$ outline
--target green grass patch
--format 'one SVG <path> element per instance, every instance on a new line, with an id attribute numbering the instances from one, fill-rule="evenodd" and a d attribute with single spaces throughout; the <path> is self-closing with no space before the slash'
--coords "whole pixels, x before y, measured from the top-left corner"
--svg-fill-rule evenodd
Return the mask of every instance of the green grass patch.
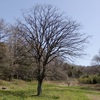
<path id="1" fill-rule="evenodd" d="M 44 82 L 43 87 L 43 94 L 40 96 L 36 96 L 36 94 L 37 82 L 33 81 L 35 82 L 25 82 L 21 80 L 13 80 L 12 82 L 8 82 L 0 80 L 1 84 L 0 82 L 0 87 L 4 86 L 8 89 L 4 90 L 0 89 L 0 100 L 92 100 L 86 95 L 89 94 L 98 95 L 99 97 L 100 93 L 100 92 L 95 91 L 86 89 L 89 87 L 84 87 L 76 86 L 78 87 L 74 86 L 70 87 L 66 86 L 60 86 L 56 84 L 52 83 L 54 84 L 50 83 L 51 84 Z"/>

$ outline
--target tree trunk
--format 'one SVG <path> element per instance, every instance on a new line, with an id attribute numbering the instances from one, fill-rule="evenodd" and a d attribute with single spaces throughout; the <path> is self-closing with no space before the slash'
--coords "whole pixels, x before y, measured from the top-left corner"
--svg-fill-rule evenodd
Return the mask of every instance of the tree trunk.
<path id="1" fill-rule="evenodd" d="M 9 75 L 8 78 L 9 81 L 12 81 L 12 77 L 13 79 L 12 75 Z"/>
<path id="2" fill-rule="evenodd" d="M 38 80 L 37 92 L 37 96 L 41 95 L 42 93 L 42 80 Z"/>

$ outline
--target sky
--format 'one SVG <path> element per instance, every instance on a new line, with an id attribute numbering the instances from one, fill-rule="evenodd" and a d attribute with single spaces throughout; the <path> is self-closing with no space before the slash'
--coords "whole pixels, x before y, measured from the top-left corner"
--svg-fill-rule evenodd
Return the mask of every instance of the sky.
<path id="1" fill-rule="evenodd" d="M 89 40 L 89 43 L 85 49 L 85 53 L 87 53 L 87 55 L 81 58 L 77 59 L 76 58 L 74 63 L 78 65 L 83 65 L 87 66 L 91 65 L 91 59 L 92 59 L 94 55 L 98 54 L 98 53 L 100 49 L 100 31 L 100 0 L 0 0 L 0 18 L 2 18 L 8 23 L 14 23 L 16 18 L 21 18 L 22 12 L 22 10 L 29 9 L 33 7 L 34 5 L 39 4 L 50 4 L 59 9 L 60 12 L 64 12 L 65 15 L 72 18 L 74 20 L 75 20 L 83 26 L 83 27 L 80 31 L 83 33 L 85 33 L 92 36 Z"/>

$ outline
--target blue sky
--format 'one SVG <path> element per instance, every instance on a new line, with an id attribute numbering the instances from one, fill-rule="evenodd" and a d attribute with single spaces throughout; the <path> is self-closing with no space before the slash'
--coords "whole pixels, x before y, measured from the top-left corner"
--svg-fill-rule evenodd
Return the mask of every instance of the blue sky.
<path id="1" fill-rule="evenodd" d="M 89 40 L 90 42 L 86 49 L 85 50 L 87 54 L 87 56 L 85 56 L 81 59 L 77 59 L 75 62 L 75 64 L 82 65 L 86 65 L 86 66 L 91 64 L 91 60 L 93 57 L 93 56 L 97 54 L 100 49 L 100 31 L 100 0 L 0 0 L 0 18 L 4 18 L 4 20 L 8 23 L 12 23 L 14 22 L 16 18 L 20 18 L 23 9 L 28 9 L 35 5 L 36 4 L 51 4 L 59 9 L 60 12 L 64 12 L 66 16 L 68 16 L 75 20 L 83 25 L 83 29 L 81 29 L 81 32 L 85 33 L 89 35 L 92 35 L 92 38 Z"/>

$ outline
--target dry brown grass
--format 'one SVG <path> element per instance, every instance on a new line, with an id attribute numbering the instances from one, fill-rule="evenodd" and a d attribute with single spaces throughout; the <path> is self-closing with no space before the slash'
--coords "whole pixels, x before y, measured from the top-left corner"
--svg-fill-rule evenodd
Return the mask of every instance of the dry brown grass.
<path id="1" fill-rule="evenodd" d="M 95 95 L 91 94 L 87 94 L 87 97 L 91 100 L 100 100 L 100 95 L 96 95 L 95 93 Z"/>

